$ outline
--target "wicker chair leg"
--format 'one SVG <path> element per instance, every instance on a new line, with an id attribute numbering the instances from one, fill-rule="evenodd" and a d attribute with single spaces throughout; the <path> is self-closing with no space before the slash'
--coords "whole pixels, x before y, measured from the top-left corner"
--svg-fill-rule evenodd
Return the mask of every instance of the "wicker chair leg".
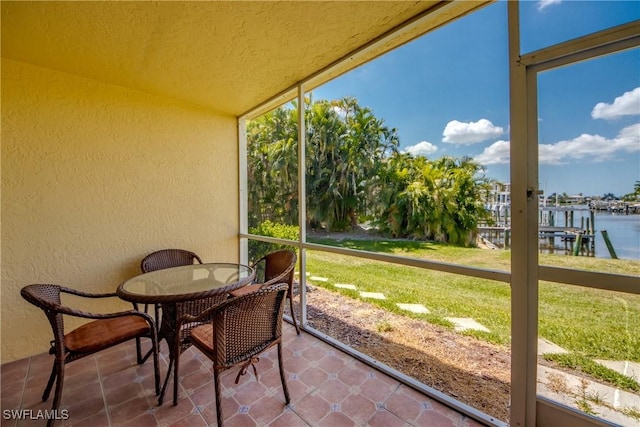
<path id="1" fill-rule="evenodd" d="M 64 361 L 62 361 L 56 364 L 57 377 L 56 382 L 56 388 L 52 406 L 52 412 L 55 413 L 59 408 L 61 402 L 62 392 L 64 381 Z M 50 417 L 47 423 L 47 427 L 52 427 L 55 422 L 55 417 Z"/>
<path id="2" fill-rule="evenodd" d="M 152 355 L 154 351 L 153 346 L 143 357 L 142 354 L 141 341 L 140 337 L 135 338 L 136 344 L 137 363 L 140 365 L 144 364 L 148 358 Z"/>
<path id="3" fill-rule="evenodd" d="M 176 406 L 178 401 L 178 387 L 179 357 L 179 353 L 176 353 L 176 355 L 174 363 L 174 371 L 173 392 L 173 405 Z"/>
<path id="4" fill-rule="evenodd" d="M 290 403 L 290 397 L 286 380 L 285 375 L 283 364 L 282 349 L 282 343 L 280 342 L 277 346 L 279 368 L 281 381 L 282 382 L 283 390 L 285 398 L 285 403 L 288 404 Z"/>
<path id="5" fill-rule="evenodd" d="M 159 358 L 159 344 L 156 340 L 156 346 L 151 350 L 154 350 L 153 358 L 154 358 L 154 372 L 155 392 L 157 397 L 160 393 L 160 381 Z"/>
<path id="6" fill-rule="evenodd" d="M 300 331 L 297 323 L 293 305 L 293 295 L 291 294 L 289 295 L 290 309 L 291 315 L 293 322 L 294 326 L 296 330 L 297 335 L 300 335 Z"/>
<path id="7" fill-rule="evenodd" d="M 161 304 L 154 304 L 154 308 L 155 320 L 157 327 L 157 333 L 161 332 L 160 331 L 161 324 L 160 313 Z"/>
<path id="8" fill-rule="evenodd" d="M 145 358 L 148 357 L 148 353 L 143 359 L 141 345 L 141 341 L 139 337 L 137 337 L 136 339 L 135 337 L 136 349 L 136 356 L 137 362 L 139 365 L 143 363 L 144 363 Z"/>
<path id="9" fill-rule="evenodd" d="M 54 359 L 54 362 L 52 368 L 51 374 L 49 379 L 42 396 L 42 400 L 43 402 L 47 400 L 49 398 L 52 387 L 57 376 L 57 359 Z"/>
<path id="10" fill-rule="evenodd" d="M 158 405 L 162 405 L 163 404 L 163 400 L 168 382 L 171 375 L 171 370 L 173 367 L 174 360 L 170 359 L 166 377 L 161 390 L 160 393 L 158 400 Z"/>
<path id="11" fill-rule="evenodd" d="M 223 427 L 223 418 L 222 411 L 220 383 L 219 373 L 214 364 L 213 370 L 214 372 L 214 385 L 215 389 L 216 411 L 217 421 L 218 427 Z"/>
<path id="12" fill-rule="evenodd" d="M 142 355 L 141 338 L 139 337 L 135 338 L 136 345 L 136 349 L 137 363 L 140 365 L 144 364 L 149 357 L 149 356 L 153 355 L 154 370 L 155 388 L 155 394 L 159 395 L 160 391 L 159 382 L 160 382 L 158 362 L 159 343 L 157 343 L 157 337 L 152 339 L 152 345 L 148 352 L 143 356 Z M 155 340 L 157 344 L 153 344 Z"/>

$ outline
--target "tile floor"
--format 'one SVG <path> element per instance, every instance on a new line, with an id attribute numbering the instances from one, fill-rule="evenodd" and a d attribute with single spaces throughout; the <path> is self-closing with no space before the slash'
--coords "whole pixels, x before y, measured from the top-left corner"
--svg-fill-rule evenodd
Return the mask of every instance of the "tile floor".
<path id="1" fill-rule="evenodd" d="M 285 407 L 277 366 L 277 357 L 275 348 L 264 354 L 257 365 L 259 383 L 251 370 L 242 377 L 238 385 L 234 384 L 238 369 L 227 370 L 222 375 L 223 393 L 222 403 L 226 426 L 382 426 L 475 427 L 481 424 L 420 393 L 304 332 L 298 337 L 293 327 L 285 322 L 284 363 L 292 403 Z M 181 357 L 179 405 L 173 407 L 170 381 L 164 405 L 158 406 L 154 391 L 151 360 L 140 366 L 135 363 L 135 346 L 132 340 L 91 357 L 73 362 L 67 366 L 61 408 L 68 411 L 68 419 L 57 421 L 56 426 L 136 426 L 183 426 L 196 427 L 217 425 L 212 371 L 209 360 L 190 348 Z M 2 426 L 44 426 L 46 421 L 34 419 L 50 408 L 52 396 L 47 402 L 41 402 L 41 396 L 50 372 L 52 355 L 42 354 L 1 365 L 1 390 Z M 161 345 L 160 369 L 163 380 L 167 367 L 167 347 L 164 341 Z M 18 420 L 13 410 L 32 410 L 21 412 L 27 419 Z"/>

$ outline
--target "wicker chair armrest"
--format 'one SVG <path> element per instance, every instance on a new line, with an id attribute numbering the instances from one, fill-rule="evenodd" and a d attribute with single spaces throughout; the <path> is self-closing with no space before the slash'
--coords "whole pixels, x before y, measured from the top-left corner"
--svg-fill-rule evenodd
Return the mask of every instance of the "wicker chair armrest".
<path id="1" fill-rule="evenodd" d="M 237 303 L 237 299 L 247 298 L 250 294 L 246 294 L 241 296 L 230 298 L 222 302 L 211 307 L 197 315 L 183 315 L 178 321 L 177 327 L 179 330 L 181 326 L 186 323 L 193 323 L 197 322 L 202 323 L 210 321 L 218 313 L 224 310 L 229 305 Z M 283 283 L 271 284 L 265 284 L 258 290 L 251 293 L 253 293 L 272 288 L 277 288 L 276 290 L 283 288 L 288 291 L 288 284 L 281 282 Z"/>
<path id="2" fill-rule="evenodd" d="M 60 291 L 65 293 L 82 297 L 91 298 L 100 298 L 113 297 L 117 297 L 117 294 L 115 292 L 107 293 L 92 293 L 78 290 L 61 286 Z"/>
<path id="3" fill-rule="evenodd" d="M 291 265 L 291 266 L 287 268 L 284 272 L 277 276 L 267 281 L 262 285 L 264 286 L 268 286 L 283 282 L 284 282 L 286 276 L 290 274 L 291 272 L 295 267 L 295 265 Z"/>
<path id="4" fill-rule="evenodd" d="M 291 265 L 284 271 L 279 275 L 263 283 L 265 285 L 270 285 L 282 282 L 287 275 L 293 270 L 295 270 L 295 263 Z M 261 263 L 266 263 L 267 255 L 265 255 L 253 263 L 251 266 L 257 272 Z"/>
<path id="5" fill-rule="evenodd" d="M 74 309 L 70 307 L 61 306 L 59 311 L 65 314 L 77 317 L 94 318 L 94 319 L 118 317 L 135 313 L 137 316 L 138 306 L 134 301 L 132 304 L 133 310 L 130 310 L 113 313 L 93 313 Z M 98 299 L 99 298 L 114 298 L 119 296 L 115 292 L 107 293 L 93 293 L 82 291 L 75 289 L 60 286 L 60 291 L 64 293 L 81 297 Z"/>
<path id="6" fill-rule="evenodd" d="M 265 262 L 266 262 L 266 255 L 263 256 L 251 264 L 251 267 L 255 269 L 259 266 L 260 263 Z"/>
<path id="7" fill-rule="evenodd" d="M 56 310 L 60 313 L 74 317 L 93 319 L 104 319 L 122 317 L 131 315 L 138 316 L 143 318 L 152 325 L 155 323 L 150 315 L 141 311 L 133 310 L 129 310 L 117 312 L 105 313 L 97 313 L 89 312 L 81 310 L 66 306 L 58 305 L 60 306 L 56 306 Z"/>

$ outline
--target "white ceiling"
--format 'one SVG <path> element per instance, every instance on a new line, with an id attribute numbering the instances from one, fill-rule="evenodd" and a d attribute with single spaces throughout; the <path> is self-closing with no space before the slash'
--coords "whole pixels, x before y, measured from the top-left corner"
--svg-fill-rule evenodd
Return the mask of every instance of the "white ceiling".
<path id="1" fill-rule="evenodd" d="M 438 9 L 417 25 L 407 27 L 402 37 L 367 49 L 350 64 L 343 65 L 342 69 L 350 68 L 441 23 L 476 7 L 485 2 L 467 2 L 447 3 L 434 1 L 295 1 L 273 2 L 215 1 L 193 2 L 2 2 L 2 57 L 66 72 L 120 86 L 181 100 L 235 116 L 241 114 L 366 45 L 375 39 L 426 11 Z"/>

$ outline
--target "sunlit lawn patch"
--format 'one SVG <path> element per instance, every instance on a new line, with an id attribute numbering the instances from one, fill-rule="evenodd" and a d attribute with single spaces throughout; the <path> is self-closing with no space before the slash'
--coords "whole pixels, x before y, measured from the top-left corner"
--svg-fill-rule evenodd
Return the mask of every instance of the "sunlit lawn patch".
<path id="1" fill-rule="evenodd" d="M 370 303 L 378 305 L 390 311 L 441 325 L 453 327 L 446 317 L 469 317 L 485 326 L 490 332 L 471 331 L 467 333 L 490 342 L 508 345 L 510 341 L 510 286 L 506 283 L 392 264 L 329 253 L 308 251 L 307 268 L 312 274 L 329 278 L 327 282 L 312 283 L 354 298 L 360 298 L 359 292 L 376 292 L 385 294 L 385 300 L 366 299 Z M 539 335 L 570 351 L 592 359 L 640 361 L 640 296 L 541 281 L 539 299 Z M 426 259 L 436 261 L 509 271 L 509 251 L 466 248 L 414 241 L 345 239 L 340 241 L 324 239 L 317 243 Z M 552 255 L 541 255 L 540 264 L 551 263 L 577 269 L 640 275 L 640 263 L 632 261 Z M 414 313 L 398 308 L 397 303 L 422 304 L 429 309 L 429 314 Z M 357 291 L 335 288 L 336 282 L 356 285 Z"/>

